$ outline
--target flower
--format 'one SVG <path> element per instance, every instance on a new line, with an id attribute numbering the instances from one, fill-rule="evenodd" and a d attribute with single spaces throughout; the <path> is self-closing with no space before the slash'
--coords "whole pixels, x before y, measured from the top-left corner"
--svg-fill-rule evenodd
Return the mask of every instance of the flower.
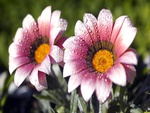
<path id="1" fill-rule="evenodd" d="M 97 20 L 92 14 L 86 13 L 83 18 L 83 24 L 79 19 L 75 26 L 75 36 L 70 37 L 65 41 L 63 45 L 65 49 L 64 56 L 64 60 L 65 64 L 64 66 L 63 77 L 70 76 L 68 83 L 68 92 L 72 91 L 80 85 L 82 95 L 85 101 L 88 101 L 92 95 L 95 90 L 97 97 L 100 102 L 106 101 L 111 94 L 112 82 L 118 85 L 125 86 L 127 82 L 132 83 L 135 77 L 136 71 L 134 65 L 137 65 L 137 54 L 135 50 L 129 47 L 133 41 L 136 34 L 137 30 L 132 24 L 128 16 L 119 16 L 113 24 L 113 19 L 112 15 L 110 11 L 106 9 L 102 9 L 99 14 Z"/>
<path id="2" fill-rule="evenodd" d="M 51 6 L 47 6 L 49 7 L 46 7 L 38 18 L 36 22 L 30 14 L 29 14 L 25 17 L 22 24 L 23 26 L 22 28 L 18 28 L 12 44 L 10 45 L 9 50 L 9 71 L 11 75 L 16 69 L 16 71 L 14 77 L 14 81 L 17 86 L 20 86 L 27 76 L 29 76 L 30 81 L 36 88 L 39 91 L 44 89 L 47 88 L 46 75 L 46 74 L 50 74 L 51 70 L 51 63 L 58 63 L 62 64 L 63 57 L 63 53 L 62 44 L 65 40 L 65 37 L 61 37 L 61 36 L 66 29 L 67 25 L 67 21 L 64 19 L 60 18 L 60 13 L 62 13 L 58 10 L 51 12 Z"/>

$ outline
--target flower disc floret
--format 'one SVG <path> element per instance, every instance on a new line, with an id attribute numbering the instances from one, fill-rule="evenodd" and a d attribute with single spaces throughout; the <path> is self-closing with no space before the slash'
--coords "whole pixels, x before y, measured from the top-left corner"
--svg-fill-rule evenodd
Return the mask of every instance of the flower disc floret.
<path id="1" fill-rule="evenodd" d="M 105 72 L 110 68 L 112 67 L 114 62 L 113 59 L 113 55 L 110 51 L 106 50 L 100 50 L 97 52 L 96 53 L 93 58 L 92 63 L 95 70 L 101 73 Z"/>

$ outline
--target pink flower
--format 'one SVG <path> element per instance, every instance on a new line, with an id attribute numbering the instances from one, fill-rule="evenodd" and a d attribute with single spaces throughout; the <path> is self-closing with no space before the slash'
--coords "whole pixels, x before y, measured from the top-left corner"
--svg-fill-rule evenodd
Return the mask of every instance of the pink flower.
<path id="1" fill-rule="evenodd" d="M 51 7 L 49 6 L 47 7 L 46 7 L 38 18 L 36 22 L 32 16 L 28 14 L 24 19 L 22 25 L 24 27 L 18 29 L 14 38 L 14 42 L 10 45 L 9 50 L 9 71 L 11 75 L 15 70 L 16 70 L 14 78 L 14 81 L 17 86 L 20 86 L 27 76 L 29 76 L 29 79 L 31 83 L 35 86 L 37 90 L 41 90 L 47 88 L 46 76 L 44 75 L 49 74 L 50 74 L 51 70 L 50 71 L 51 63 L 60 63 L 61 65 L 63 58 L 63 53 L 62 44 L 65 40 L 65 38 L 60 38 L 60 37 L 66 29 L 67 25 L 67 21 L 63 19 L 60 18 L 60 14 L 61 12 L 57 10 L 51 13 Z"/>
<path id="2" fill-rule="evenodd" d="M 135 50 L 129 47 L 133 41 L 136 34 L 137 30 L 132 24 L 130 20 L 127 16 L 122 16 L 116 19 L 113 25 L 113 19 L 112 15 L 110 11 L 106 9 L 102 9 L 99 14 L 97 19 L 91 14 L 85 14 L 83 18 L 83 24 L 81 21 L 77 21 L 75 28 L 75 35 L 66 40 L 63 45 L 65 47 L 64 58 L 65 65 L 64 66 L 63 76 L 65 77 L 70 76 L 68 84 L 68 91 L 71 92 L 80 85 L 82 95 L 85 101 L 88 101 L 92 95 L 95 90 L 97 97 L 100 102 L 105 102 L 110 95 L 112 87 L 112 82 L 118 85 L 125 86 L 127 81 L 132 83 L 136 74 L 136 71 L 134 65 L 137 65 L 137 54 Z"/>

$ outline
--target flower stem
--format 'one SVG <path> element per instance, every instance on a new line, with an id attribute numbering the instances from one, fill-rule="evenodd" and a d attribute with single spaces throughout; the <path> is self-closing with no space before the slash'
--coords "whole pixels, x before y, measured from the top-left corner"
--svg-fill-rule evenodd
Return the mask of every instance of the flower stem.
<path id="1" fill-rule="evenodd" d="M 99 112 L 97 113 L 102 113 L 102 104 L 103 103 L 99 102 Z"/>
<path id="2" fill-rule="evenodd" d="M 120 102 L 120 113 L 124 113 L 124 100 L 123 99 L 125 90 L 124 87 L 120 87 L 120 94 L 119 98 Z"/>

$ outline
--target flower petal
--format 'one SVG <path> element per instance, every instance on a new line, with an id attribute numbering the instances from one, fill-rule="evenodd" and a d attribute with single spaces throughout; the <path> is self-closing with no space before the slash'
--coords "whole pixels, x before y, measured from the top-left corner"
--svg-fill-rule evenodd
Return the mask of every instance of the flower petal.
<path id="1" fill-rule="evenodd" d="M 51 15 L 51 6 L 49 6 L 45 8 L 42 12 L 39 18 L 38 19 L 38 25 L 39 31 L 39 35 L 44 36 L 45 36 L 49 37 L 50 31 L 50 21 L 51 17 L 50 19 Z"/>
<path id="2" fill-rule="evenodd" d="M 37 25 L 33 17 L 29 14 L 24 18 L 22 25 L 23 23 L 23 30 L 24 28 L 25 32 L 28 32 L 28 34 L 29 36 L 28 35 L 29 40 L 35 41 L 33 40 L 39 36 L 38 29 Z"/>
<path id="3" fill-rule="evenodd" d="M 111 42 L 114 44 L 115 41 L 118 36 L 119 33 L 126 18 L 129 18 L 126 16 L 121 16 L 119 17 L 115 20 L 112 32 L 111 38 Z"/>
<path id="4" fill-rule="evenodd" d="M 102 9 L 99 14 L 98 17 L 98 25 L 99 33 L 101 40 L 105 40 L 110 41 L 111 32 L 112 32 L 113 19 L 112 15 L 110 11 L 106 9 Z"/>
<path id="5" fill-rule="evenodd" d="M 65 77 L 69 76 L 73 74 L 75 74 L 88 68 L 85 60 L 81 59 L 76 59 L 74 60 L 73 60 L 69 62 L 65 63 L 63 73 L 63 77 Z"/>
<path id="6" fill-rule="evenodd" d="M 38 90 L 39 91 L 44 89 L 47 88 L 47 83 L 46 74 L 40 71 L 38 73 L 38 78 L 40 86 L 41 87 L 38 87 L 36 86 Z"/>
<path id="7" fill-rule="evenodd" d="M 78 73 L 71 75 L 68 82 L 68 91 L 69 93 L 79 86 L 81 83 L 83 77 L 86 73 L 88 71 L 83 70 L 85 71 L 82 71 Z"/>
<path id="8" fill-rule="evenodd" d="M 58 10 L 56 10 L 52 12 L 51 17 L 51 22 L 50 25 L 51 23 L 51 28 L 55 27 L 59 27 L 59 21 L 61 12 Z"/>
<path id="9" fill-rule="evenodd" d="M 135 27 L 132 27 L 132 24 L 129 18 L 125 18 L 125 19 L 119 33 L 117 39 L 116 37 L 115 46 L 115 51 L 118 58 L 122 53 L 124 53 L 126 51 L 133 41 L 135 37 L 137 30 Z"/>
<path id="10" fill-rule="evenodd" d="M 47 55 L 42 62 L 39 67 L 39 71 L 40 71 L 46 74 L 50 74 L 51 70 L 51 64 L 49 55 Z"/>
<path id="11" fill-rule="evenodd" d="M 38 68 L 39 70 L 39 65 L 36 65 L 32 71 L 29 77 L 29 79 L 31 83 L 32 84 L 33 84 L 38 91 L 41 91 L 47 88 L 47 83 L 43 83 L 43 82 L 47 82 L 45 81 L 46 77 L 45 79 L 46 75 L 44 75 L 45 73 L 39 71 Z"/>
<path id="12" fill-rule="evenodd" d="M 9 46 L 9 50 L 7 51 L 9 51 L 9 55 L 13 57 L 22 57 L 20 56 L 24 57 L 22 56 L 28 56 L 29 52 L 27 49 L 21 48 L 21 46 L 14 43 L 13 43 Z"/>
<path id="13" fill-rule="evenodd" d="M 66 40 L 68 38 L 64 37 L 61 37 L 56 43 L 56 45 L 62 49 L 63 49 L 63 44 Z"/>
<path id="14" fill-rule="evenodd" d="M 32 64 L 27 64 L 20 67 L 16 70 L 14 78 L 14 83 L 15 81 L 16 86 L 20 86 L 20 85 L 31 72 L 35 65 L 36 64 L 30 63 Z"/>
<path id="15" fill-rule="evenodd" d="M 75 36 L 81 39 L 82 40 L 84 40 L 87 45 L 91 46 L 92 44 L 93 43 L 91 38 L 85 26 L 82 22 L 78 20 L 76 23 L 75 28 Z"/>
<path id="16" fill-rule="evenodd" d="M 132 84 L 136 75 L 136 70 L 134 66 L 128 65 L 123 65 L 125 69 L 127 77 L 127 81 Z"/>
<path id="17" fill-rule="evenodd" d="M 126 85 L 126 75 L 124 67 L 123 68 L 122 64 L 118 63 L 119 64 L 115 64 L 112 68 L 108 70 L 107 74 L 110 80 L 114 83 L 119 85 L 124 86 Z"/>
<path id="18" fill-rule="evenodd" d="M 96 94 L 98 98 L 99 101 L 101 102 L 105 102 L 106 100 L 109 96 L 111 91 L 112 85 L 112 83 L 109 78 L 106 77 L 106 75 L 102 75 L 102 77 L 100 74 L 98 78 L 97 76 L 96 85 Z"/>
<path id="19" fill-rule="evenodd" d="M 137 52 L 133 49 L 129 48 L 131 49 L 129 49 L 123 54 L 119 57 L 118 62 L 126 64 L 135 65 L 137 65 L 138 62 L 137 57 Z"/>
<path id="20" fill-rule="evenodd" d="M 49 40 L 50 45 L 53 45 L 55 41 L 55 40 L 59 35 L 60 31 L 61 33 L 61 28 L 52 28 L 51 31 L 50 35 Z"/>
<path id="21" fill-rule="evenodd" d="M 81 87 L 81 92 L 83 97 L 85 101 L 88 101 L 92 95 L 95 90 L 96 86 L 96 77 L 97 77 L 94 73 L 90 73 L 90 72 L 86 74 L 85 74 L 82 80 Z"/>
<path id="22" fill-rule="evenodd" d="M 9 70 L 10 74 L 12 74 L 14 70 L 23 65 L 27 64 L 31 62 L 29 58 L 27 57 L 13 57 L 9 56 Z"/>
<path id="23" fill-rule="evenodd" d="M 63 50 L 61 49 L 57 46 L 53 45 L 52 47 L 51 45 L 51 49 L 50 54 L 52 58 L 51 61 L 52 63 L 56 62 L 61 62 L 63 60 L 64 54 Z M 53 61 L 54 61 L 55 62 L 53 62 Z"/>
<path id="24" fill-rule="evenodd" d="M 85 15 L 84 13 L 83 21 L 84 19 L 84 24 L 90 36 L 92 41 L 94 42 L 98 42 L 96 41 L 100 40 L 99 32 L 97 22 L 97 18 L 96 20 L 95 16 L 91 15 L 93 14 L 87 13 Z"/>

